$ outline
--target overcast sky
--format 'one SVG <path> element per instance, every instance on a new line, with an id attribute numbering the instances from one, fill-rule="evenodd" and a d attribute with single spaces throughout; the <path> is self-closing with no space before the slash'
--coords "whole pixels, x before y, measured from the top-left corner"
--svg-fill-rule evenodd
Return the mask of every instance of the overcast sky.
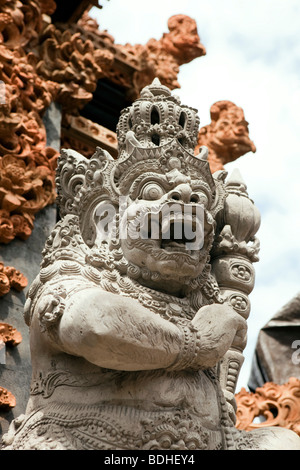
<path id="1" fill-rule="evenodd" d="M 175 14 L 186 14 L 196 20 L 201 41 L 206 48 L 208 54 L 181 67 L 179 78 L 181 89 L 173 92 L 181 97 L 182 103 L 197 108 L 202 127 L 210 122 L 209 110 L 211 105 L 218 100 L 229 100 L 242 107 L 249 125 L 250 137 L 258 148 L 255 154 L 249 153 L 226 167 L 229 172 L 234 168 L 239 168 L 248 187 L 249 194 L 261 212 L 262 224 L 258 234 L 261 242 L 260 262 L 256 264 L 256 285 L 250 297 L 252 309 L 248 322 L 248 343 L 237 389 L 247 386 L 253 352 L 260 328 L 287 302 L 300 290 L 300 190 L 299 186 L 300 166 L 300 0 L 152 0 L 148 1 L 132 0 L 102 0 L 103 10 L 92 9 L 90 15 L 97 19 L 101 30 L 108 30 L 118 44 L 144 44 L 152 37 L 158 40 L 167 29 L 168 18 Z"/>

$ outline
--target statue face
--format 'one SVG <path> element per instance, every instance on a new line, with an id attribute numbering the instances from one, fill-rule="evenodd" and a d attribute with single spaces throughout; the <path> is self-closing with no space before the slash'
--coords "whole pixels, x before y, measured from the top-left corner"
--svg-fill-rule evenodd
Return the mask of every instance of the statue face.
<path id="1" fill-rule="evenodd" d="M 121 232 L 120 241 L 124 255 L 128 262 L 151 274 L 151 281 L 149 277 L 149 286 L 155 285 L 155 278 L 163 290 L 175 290 L 191 280 L 199 276 L 204 268 L 213 231 L 213 220 L 207 210 L 210 204 L 210 194 L 202 180 L 193 180 L 176 169 L 164 175 L 156 173 L 146 173 L 135 180 L 132 184 L 129 192 L 128 207 L 122 214 L 120 222 Z"/>

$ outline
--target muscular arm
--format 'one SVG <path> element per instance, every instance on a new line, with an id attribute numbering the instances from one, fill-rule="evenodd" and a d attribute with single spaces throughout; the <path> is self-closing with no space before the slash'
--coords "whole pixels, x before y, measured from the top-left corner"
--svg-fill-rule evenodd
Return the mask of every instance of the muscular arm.
<path id="1" fill-rule="evenodd" d="M 195 369 L 213 367 L 223 356 L 230 347 L 240 347 L 245 340 L 246 322 L 227 304 L 213 304 L 201 307 L 192 321 L 184 320 L 173 323 L 162 318 L 131 298 L 106 292 L 97 287 L 87 287 L 79 292 L 69 291 L 69 295 L 63 296 L 64 302 L 60 294 L 54 292 L 42 295 L 36 309 L 35 321 L 39 322 L 42 334 L 46 340 L 51 342 L 53 347 L 69 354 L 82 357 L 92 363 L 104 368 L 129 371 L 158 369 L 162 368 L 176 370 Z"/>
<path id="2" fill-rule="evenodd" d="M 105 292 L 97 288 L 91 288 L 75 294 L 68 300 L 58 328 L 59 341 L 65 352 L 83 357 L 89 361 L 101 367 L 119 370 L 145 370 L 163 368 L 167 368 L 176 361 L 184 340 L 182 331 L 175 325 L 163 319 L 149 310 L 143 307 L 136 300 Z"/>

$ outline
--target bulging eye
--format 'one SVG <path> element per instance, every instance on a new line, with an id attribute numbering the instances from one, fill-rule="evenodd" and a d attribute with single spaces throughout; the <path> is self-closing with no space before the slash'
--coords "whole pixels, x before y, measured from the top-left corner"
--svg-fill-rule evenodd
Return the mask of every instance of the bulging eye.
<path id="1" fill-rule="evenodd" d="M 191 202 L 197 203 L 204 206 L 206 208 L 208 207 L 208 203 L 209 203 L 208 197 L 204 192 L 195 190 L 191 196 Z"/>
<path id="2" fill-rule="evenodd" d="M 164 189 L 158 184 L 156 183 L 148 183 L 143 187 L 141 192 L 140 193 L 140 199 L 149 200 L 156 200 L 161 198 L 165 193 Z"/>
<path id="3" fill-rule="evenodd" d="M 199 204 L 201 204 L 205 207 L 209 206 L 208 205 L 208 198 L 206 194 L 202 192 L 200 193 L 198 193 L 199 200 Z"/>

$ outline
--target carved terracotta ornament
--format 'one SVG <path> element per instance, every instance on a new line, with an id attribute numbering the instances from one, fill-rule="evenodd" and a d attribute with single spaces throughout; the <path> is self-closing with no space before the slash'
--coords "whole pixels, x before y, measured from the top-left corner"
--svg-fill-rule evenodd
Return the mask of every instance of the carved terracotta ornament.
<path id="1" fill-rule="evenodd" d="M 271 426 L 278 426 L 293 430 L 300 436 L 300 380 L 292 376 L 287 383 L 280 385 L 270 382 L 265 383 L 263 386 L 256 389 L 255 393 L 247 392 L 244 388 L 236 395 L 237 407 L 237 420 L 236 425 L 238 429 L 248 430 L 259 429 Z M 254 419 L 259 417 L 262 418 L 262 422 L 254 422 Z"/>
<path id="2" fill-rule="evenodd" d="M 250 311 L 248 296 L 254 284 L 253 262 L 257 260 L 258 245 L 255 238 L 260 216 L 246 190 L 246 185 L 237 173 L 226 181 L 226 172 L 211 174 L 205 146 L 195 156 L 199 122 L 195 109 L 185 105 L 156 79 L 142 90 L 140 98 L 122 112 L 117 126 L 118 158 L 114 159 L 106 150 L 98 148 L 90 160 L 74 150 L 62 150 L 58 163 L 56 183 L 61 220 L 54 227 L 45 245 L 40 271 L 30 288 L 24 310 L 24 318 L 30 330 L 32 358 L 32 378 L 28 412 L 12 422 L 3 442 L 5 450 L 84 450 L 177 450 L 294 449 L 300 449 L 300 438 L 290 430 L 275 428 L 246 432 L 235 427 L 234 390 L 246 341 L 247 318 Z"/>
<path id="3" fill-rule="evenodd" d="M 103 75 L 110 80 L 128 89 L 128 97 L 132 100 L 137 98 L 142 88 L 148 84 L 157 76 L 164 85 L 172 89 L 180 87 L 177 78 L 180 66 L 206 54 L 205 48 L 200 41 L 195 20 L 185 15 L 174 15 L 168 21 L 169 32 L 164 34 L 160 40 L 150 39 L 146 45 L 137 44 L 133 45 L 128 44 L 124 45 L 115 44 L 114 39 L 107 31 L 99 30 L 99 26 L 95 20 L 90 18 L 86 12 L 76 26 L 72 25 L 71 32 L 80 31 L 81 36 L 92 41 L 98 51 L 111 53 L 112 62 L 102 65 Z"/>
<path id="4" fill-rule="evenodd" d="M 205 48 L 200 41 L 195 20 L 185 15 L 174 15 L 168 21 L 169 32 L 164 34 L 160 40 L 150 39 L 145 46 L 137 45 L 133 46 L 129 45 L 124 46 L 124 49 L 133 56 L 138 56 L 140 60 L 140 70 L 135 73 L 134 78 L 135 89 L 138 92 L 156 77 L 166 86 L 170 89 L 181 88 L 177 79 L 180 66 L 189 62 L 198 57 L 204 56 L 206 52 Z"/>
<path id="5" fill-rule="evenodd" d="M 11 392 L 4 388 L 0 386 L 0 410 L 8 410 L 16 406 L 16 401 L 15 397 Z"/>
<path id="6" fill-rule="evenodd" d="M 22 290 L 27 286 L 28 282 L 27 278 L 19 271 L 12 267 L 8 266 L 4 266 L 4 264 L 0 262 L 0 297 L 8 293 L 10 290 L 12 288 L 18 291 Z"/>
<path id="7" fill-rule="evenodd" d="M 40 5 L 38 1 L 34 0 L 27 0 L 23 1 L 15 0 L 0 0 L 0 41 L 6 45 L 10 49 L 17 49 L 25 46 L 33 39 L 37 37 L 42 25 Z"/>
<path id="8" fill-rule="evenodd" d="M 254 144 L 249 137 L 248 123 L 245 119 L 243 109 L 237 106 L 233 103 L 229 101 L 219 101 L 212 105 L 210 110 L 211 120 L 210 124 L 201 128 L 198 137 L 198 142 L 195 151 L 196 153 L 203 144 L 209 148 L 209 155 L 208 159 L 210 164 L 211 171 L 213 172 L 224 169 L 224 165 L 235 160 L 250 151 L 255 152 L 256 148 Z"/>
<path id="9" fill-rule="evenodd" d="M 68 110 L 74 113 L 92 99 L 92 93 L 95 91 L 98 79 L 103 77 L 103 66 L 110 67 L 113 60 L 113 54 L 107 50 L 96 49 L 92 41 L 83 36 L 75 29 L 74 33 L 62 26 L 62 30 L 50 23 L 43 31 L 40 36 L 40 44 L 39 53 L 35 60 L 36 70 L 39 76 L 57 83 L 57 88 L 56 101 L 62 104 L 64 110 Z"/>
<path id="10" fill-rule="evenodd" d="M 0 341 L 4 343 L 8 344 L 12 346 L 16 346 L 21 343 L 22 339 L 21 333 L 16 330 L 15 328 L 10 325 L 6 323 L 0 322 Z"/>
<path id="11" fill-rule="evenodd" d="M 15 329 L 15 328 L 8 324 L 0 321 L 0 348 L 7 344 L 14 347 L 21 343 L 22 339 L 21 333 Z M 5 411 L 16 406 L 16 400 L 14 396 L 11 392 L 4 388 L 0 386 L 0 410 Z M 0 274 L 0 293 L 1 291 L 1 273 Z"/>
<path id="12" fill-rule="evenodd" d="M 54 187 L 54 174 L 58 153 L 54 150 L 46 146 L 46 134 L 42 119 L 42 115 L 53 99 L 55 95 L 56 86 L 54 82 L 47 82 L 38 75 L 34 66 L 33 53 L 27 52 L 37 43 L 39 34 L 43 27 L 41 7 L 38 1 L 29 0 L 23 3 L 15 1 L 4 2 L 0 3 L 2 23 L 0 27 L 0 54 L 1 58 L 0 79 L 4 85 L 5 98 L 0 105 L 0 243 L 8 243 L 16 237 L 25 239 L 29 237 L 33 228 L 34 217 L 37 212 L 47 205 L 53 203 L 56 197 Z"/>
<path id="13" fill-rule="evenodd" d="M 43 14 L 52 15 L 55 11 L 57 7 L 56 2 L 53 0 L 40 0 L 41 10 L 41 11 Z"/>
<path id="14" fill-rule="evenodd" d="M 74 114 L 90 100 L 97 84 L 98 79 L 104 77 L 128 89 L 128 97 L 135 99 L 142 88 L 156 76 L 165 84 L 172 89 L 180 86 L 177 80 L 179 66 L 205 54 L 205 49 L 198 36 L 196 22 L 188 16 L 182 15 L 176 15 L 170 18 L 168 24 L 170 32 L 164 34 L 160 40 L 151 39 L 146 45 L 120 45 L 114 43 L 114 38 L 105 31 L 100 31 L 97 22 L 92 20 L 86 12 L 77 24 L 70 25 L 66 31 L 64 24 L 53 25 L 49 23 L 39 36 L 39 43 L 38 54 L 35 58 L 36 69 L 40 77 L 58 83 L 58 91 L 55 99 L 61 103 L 66 111 Z"/>

